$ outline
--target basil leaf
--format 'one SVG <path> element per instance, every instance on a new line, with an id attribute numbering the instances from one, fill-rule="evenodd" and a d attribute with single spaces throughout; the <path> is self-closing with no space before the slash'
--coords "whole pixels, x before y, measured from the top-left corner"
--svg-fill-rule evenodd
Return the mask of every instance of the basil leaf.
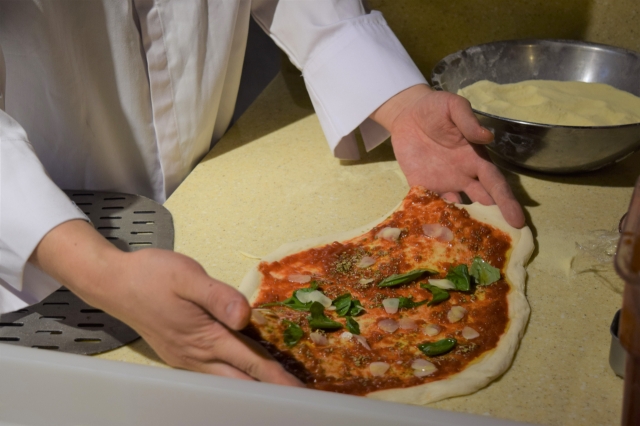
<path id="1" fill-rule="evenodd" d="M 281 302 L 276 302 L 268 303 L 261 305 L 261 307 L 280 306 L 285 306 L 292 309 L 302 311 L 309 311 L 310 305 L 311 307 L 311 302 L 305 303 L 300 302 L 295 295 Z"/>
<path id="2" fill-rule="evenodd" d="M 313 281 L 309 287 L 295 290 L 292 296 L 280 302 L 276 302 L 268 303 L 262 305 L 259 307 L 281 306 L 285 306 L 292 309 L 302 311 L 309 311 L 312 302 L 302 303 L 296 296 L 297 292 L 302 292 L 306 293 L 311 292 L 317 290 L 318 286 L 317 282 Z"/>
<path id="3" fill-rule="evenodd" d="M 340 317 L 349 316 L 356 316 L 365 310 L 358 299 L 352 299 L 351 293 L 346 293 L 336 298 L 332 303 L 336 308 L 336 312 Z"/>
<path id="4" fill-rule="evenodd" d="M 345 316 L 348 314 L 352 304 L 351 293 L 347 293 L 337 297 L 332 303 L 336 308 L 336 313 L 340 316 Z"/>
<path id="5" fill-rule="evenodd" d="M 359 325 L 356 320 L 354 320 L 351 316 L 347 316 L 346 319 L 346 324 L 347 330 L 353 334 L 359 335 L 360 334 L 360 330 Z"/>
<path id="6" fill-rule="evenodd" d="M 318 283 L 315 281 L 313 281 L 309 284 L 311 285 L 307 288 L 297 289 L 299 290 L 294 291 L 294 295 L 298 292 L 309 293 L 318 289 Z"/>
<path id="7" fill-rule="evenodd" d="M 413 297 L 405 298 L 407 297 L 399 297 L 399 303 L 398 308 L 402 308 L 409 309 L 417 307 L 422 305 L 428 302 L 428 300 L 424 300 L 420 302 L 417 302 L 413 301 Z"/>
<path id="8" fill-rule="evenodd" d="M 470 271 L 470 275 L 474 277 L 477 285 L 481 285 L 483 286 L 492 284 L 500 279 L 500 270 L 492 266 L 487 262 L 480 258 L 481 257 L 476 256 L 473 260 Z"/>
<path id="9" fill-rule="evenodd" d="M 427 306 L 432 306 L 449 299 L 450 295 L 449 292 L 436 286 L 429 284 L 424 284 L 424 283 L 419 286 L 431 292 L 433 296 L 432 300 L 427 303 Z"/>
<path id="10" fill-rule="evenodd" d="M 303 337 L 304 333 L 301 327 L 297 324 L 291 321 L 287 320 L 283 320 L 284 323 L 288 324 L 288 326 L 285 330 L 283 336 L 284 334 L 284 343 L 288 346 L 294 346 Z"/>
<path id="11" fill-rule="evenodd" d="M 457 340 L 453 338 L 447 338 L 434 342 L 426 342 L 422 344 L 418 345 L 418 347 L 425 355 L 430 356 L 436 356 L 444 354 L 452 350 L 457 344 Z"/>
<path id="12" fill-rule="evenodd" d="M 378 283 L 378 287 L 389 287 L 398 285 L 410 282 L 418 278 L 425 273 L 433 274 L 438 272 L 427 269 L 417 269 L 407 273 L 401 274 L 394 274 L 384 279 Z"/>
<path id="13" fill-rule="evenodd" d="M 323 329 L 325 330 L 338 329 L 343 327 L 341 323 L 332 320 L 324 315 L 324 309 L 323 305 L 318 302 L 312 302 L 309 310 L 311 314 L 308 318 L 309 324 L 312 329 Z"/>
<path id="14" fill-rule="evenodd" d="M 359 300 L 355 299 L 353 299 L 351 304 L 351 308 L 349 310 L 349 316 L 356 316 L 364 312 L 364 309 Z"/>
<path id="15" fill-rule="evenodd" d="M 469 291 L 471 288 L 471 281 L 467 265 L 463 264 L 451 268 L 445 278 L 454 283 L 456 290 L 461 291 Z"/>

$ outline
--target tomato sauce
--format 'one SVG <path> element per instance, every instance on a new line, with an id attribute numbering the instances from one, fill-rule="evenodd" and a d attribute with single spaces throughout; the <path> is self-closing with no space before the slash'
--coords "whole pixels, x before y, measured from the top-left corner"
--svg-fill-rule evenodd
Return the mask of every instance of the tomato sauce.
<path id="1" fill-rule="evenodd" d="M 310 341 L 309 312 L 294 310 L 284 306 L 269 306 L 266 324 L 253 324 L 244 332 L 260 342 L 291 372 L 312 388 L 357 395 L 362 395 L 379 390 L 414 386 L 446 378 L 460 371 L 480 356 L 496 347 L 509 322 L 507 295 L 511 288 L 503 277 L 512 241 L 506 233 L 470 218 L 467 211 L 448 204 L 431 192 L 413 187 L 400 209 L 366 234 L 343 242 L 336 242 L 293 254 L 275 262 L 262 262 L 258 267 L 263 277 L 255 307 L 288 299 L 298 289 L 309 287 L 309 283 L 301 284 L 287 280 L 290 275 L 309 275 L 323 293 L 332 300 L 346 292 L 361 302 L 366 311 L 354 317 L 370 349 L 352 339 L 340 338 L 346 329 L 324 332 L 329 344 L 320 346 Z M 450 299 L 435 305 L 400 309 L 394 314 L 386 313 L 381 301 L 388 298 L 411 297 L 417 302 L 433 298 L 432 293 L 419 286 L 430 278 L 444 278 L 451 267 L 462 264 L 470 266 L 475 255 L 501 270 L 501 279 L 489 286 L 473 286 L 470 292 L 450 291 Z M 384 278 L 422 268 L 438 272 L 398 286 L 382 288 L 376 285 Z M 449 353 L 432 357 L 425 356 L 416 346 L 425 342 L 433 342 L 450 336 L 459 342 Z M 381 320 L 409 318 L 417 325 L 413 330 L 398 329 L 391 333 L 381 330 L 378 325 Z M 283 320 L 293 321 L 304 330 L 304 337 L 292 347 L 285 344 L 283 334 L 288 325 Z M 424 224 L 438 224 L 452 231 L 453 239 L 444 242 L 424 235 Z M 432 375 L 416 377 L 411 366 L 415 359 L 426 359 L 438 368 Z M 452 323 L 446 317 L 452 306 L 461 306 L 467 310 L 462 320 Z M 397 241 L 376 237 L 383 228 L 398 228 L 402 231 Z M 368 366 L 373 362 L 386 362 L 391 367 L 381 376 L 373 376 Z M 438 324 L 443 330 L 432 338 L 421 331 L 425 324 Z M 478 338 L 465 339 L 461 332 L 466 325 L 480 333 Z M 330 310 L 325 310 L 325 316 L 344 324 L 346 320 Z M 374 258 L 376 263 L 367 267 L 357 266 L 364 256 Z"/>

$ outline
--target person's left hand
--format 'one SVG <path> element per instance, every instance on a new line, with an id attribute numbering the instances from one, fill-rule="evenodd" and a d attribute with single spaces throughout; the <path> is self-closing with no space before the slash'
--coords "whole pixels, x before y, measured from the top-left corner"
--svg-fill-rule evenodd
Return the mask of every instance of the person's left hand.
<path id="1" fill-rule="evenodd" d="M 479 124 L 467 100 L 455 94 L 432 90 L 424 84 L 409 88 L 393 97 L 374 112 L 371 117 L 390 131 L 392 144 L 396 158 L 410 185 L 420 185 L 432 190 L 452 202 L 461 202 L 460 192 L 464 192 L 471 200 L 486 205 L 497 204 L 508 223 L 520 229 L 525 223 L 523 212 L 504 177 L 491 161 L 481 145 L 487 144 L 493 140 L 493 134 Z"/>

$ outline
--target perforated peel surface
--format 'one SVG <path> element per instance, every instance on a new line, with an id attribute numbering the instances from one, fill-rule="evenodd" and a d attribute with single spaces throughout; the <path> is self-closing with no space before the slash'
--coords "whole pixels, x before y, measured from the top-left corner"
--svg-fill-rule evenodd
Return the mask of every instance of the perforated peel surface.
<path id="1" fill-rule="evenodd" d="M 4 343 L 81 354 L 94 354 L 118 348 L 138 338 L 138 334 L 127 325 L 105 313 L 88 305 L 66 288 L 62 287 L 39 303 L 17 311 L 0 315 L 0 343 Z M 150 199 L 135 195 L 109 192 L 69 190 L 65 192 L 71 199 L 89 218 L 96 229 L 111 242 L 119 248 L 128 252 L 151 247 L 173 250 L 174 232 L 172 217 L 167 209 Z"/>

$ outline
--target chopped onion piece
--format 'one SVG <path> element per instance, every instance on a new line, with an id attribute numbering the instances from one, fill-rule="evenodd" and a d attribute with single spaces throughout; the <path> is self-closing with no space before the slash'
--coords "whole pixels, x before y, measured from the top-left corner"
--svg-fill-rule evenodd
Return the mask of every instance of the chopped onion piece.
<path id="1" fill-rule="evenodd" d="M 399 238 L 402 231 L 400 228 L 385 227 L 375 235 L 377 238 L 381 238 L 386 240 L 394 242 L 398 241 Z"/>
<path id="2" fill-rule="evenodd" d="M 397 312 L 399 307 L 399 298 L 387 298 L 382 301 L 382 304 L 386 312 L 390 314 L 393 314 Z"/>
<path id="3" fill-rule="evenodd" d="M 437 370 L 437 367 L 432 363 L 426 360 L 422 359 L 417 359 L 412 362 L 411 368 L 417 371 L 426 372 L 429 374 Z"/>
<path id="4" fill-rule="evenodd" d="M 438 224 L 426 224 L 422 226 L 424 234 L 430 238 L 434 238 L 440 241 L 445 242 L 449 242 L 453 240 L 453 232 L 448 228 Z"/>
<path id="5" fill-rule="evenodd" d="M 426 371 L 418 370 L 414 370 L 414 376 L 419 377 L 423 377 L 428 376 L 434 373 L 437 369 L 435 366 L 433 371 Z"/>
<path id="6" fill-rule="evenodd" d="M 292 274 L 287 277 L 287 280 L 291 282 L 302 283 L 306 283 L 311 281 L 311 275 L 293 274 Z"/>
<path id="7" fill-rule="evenodd" d="M 377 324 L 380 329 L 386 332 L 391 333 L 395 332 L 398 328 L 399 326 L 397 322 L 393 319 L 385 319 L 383 320 L 382 320 Z"/>
<path id="8" fill-rule="evenodd" d="M 453 282 L 449 280 L 445 279 L 428 279 L 429 284 L 430 284 L 441 289 L 448 290 L 455 289 L 455 286 Z"/>
<path id="9" fill-rule="evenodd" d="M 269 274 L 276 279 L 281 280 L 286 278 L 285 276 L 273 271 L 269 272 Z"/>
<path id="10" fill-rule="evenodd" d="M 269 316 L 278 317 L 278 316 L 275 312 L 268 308 L 253 308 L 254 311 L 258 311 L 265 315 Z"/>
<path id="11" fill-rule="evenodd" d="M 353 336 L 353 334 L 347 331 L 345 331 L 340 335 L 340 339 L 343 341 L 347 341 L 351 339 Z"/>
<path id="12" fill-rule="evenodd" d="M 383 362 L 372 362 L 369 366 L 370 371 L 373 376 L 378 376 L 376 377 L 382 376 L 386 373 L 390 366 L 387 363 Z"/>
<path id="13" fill-rule="evenodd" d="M 360 285 L 361 284 L 368 284 L 374 281 L 374 279 L 372 278 L 366 279 L 368 278 L 363 278 L 359 280 Z"/>
<path id="14" fill-rule="evenodd" d="M 409 330 L 416 330 L 418 327 L 416 321 L 410 318 L 401 318 L 398 322 L 398 323 L 400 329 Z"/>
<path id="15" fill-rule="evenodd" d="M 462 336 L 466 339 L 470 340 L 479 337 L 480 334 L 474 329 L 470 327 L 466 326 L 465 326 L 462 331 Z"/>
<path id="16" fill-rule="evenodd" d="M 376 261 L 374 257 L 368 256 L 364 256 L 356 265 L 356 267 L 361 268 L 365 268 L 375 264 Z"/>
<path id="17" fill-rule="evenodd" d="M 438 224 L 434 223 L 430 223 L 432 224 L 426 224 L 422 225 L 423 232 L 426 236 L 434 238 L 438 237 L 440 235 L 442 226 Z"/>
<path id="18" fill-rule="evenodd" d="M 366 340 L 367 339 L 360 335 L 352 335 L 352 337 L 358 341 L 362 346 L 369 350 L 371 350 L 371 348 Z"/>
<path id="19" fill-rule="evenodd" d="M 311 332 L 310 335 L 311 340 L 317 345 L 319 346 L 323 346 L 328 344 L 328 340 L 326 336 L 324 334 L 317 332 Z"/>
<path id="20" fill-rule="evenodd" d="M 467 312 L 467 310 L 461 306 L 454 306 L 448 311 L 447 316 L 449 322 L 454 323 L 459 321 L 464 317 Z"/>
<path id="21" fill-rule="evenodd" d="M 329 308 L 332 304 L 332 300 L 326 296 L 322 292 L 315 290 L 310 292 L 306 292 L 296 291 L 295 294 L 299 301 L 303 303 L 314 302 L 318 302 L 322 304 L 325 308 Z"/>
<path id="22" fill-rule="evenodd" d="M 434 336 L 438 335 L 441 331 L 441 327 L 439 325 L 435 324 L 426 324 L 426 325 L 422 327 L 422 333 L 429 336 Z"/>
<path id="23" fill-rule="evenodd" d="M 265 317 L 261 311 L 254 309 L 252 311 L 252 317 L 255 322 L 260 325 L 264 325 L 267 321 Z"/>

